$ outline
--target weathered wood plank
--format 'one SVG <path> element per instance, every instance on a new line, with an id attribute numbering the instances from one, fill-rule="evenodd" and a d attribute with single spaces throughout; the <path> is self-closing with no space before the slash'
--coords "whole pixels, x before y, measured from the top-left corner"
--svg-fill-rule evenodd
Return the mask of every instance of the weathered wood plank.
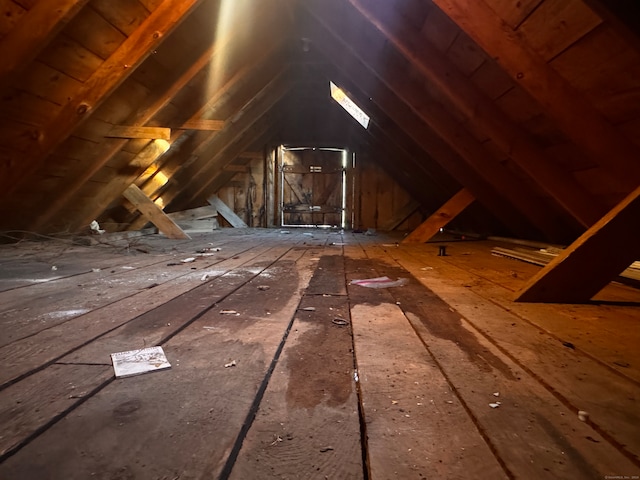
<path id="1" fill-rule="evenodd" d="M 637 374 L 627 374 L 627 368 L 612 368 L 613 359 L 622 364 L 622 357 L 628 362 L 634 362 L 637 341 L 618 343 L 619 333 L 614 328 L 634 324 L 634 314 L 602 330 L 602 306 L 571 307 L 558 305 L 528 305 L 512 303 L 509 283 L 523 281 L 506 272 L 508 260 L 503 260 L 499 266 L 486 267 L 494 262 L 488 254 L 486 245 L 483 255 L 471 245 L 472 254 L 440 258 L 421 247 L 404 247 L 386 252 L 413 274 L 416 278 L 443 299 L 462 316 L 461 322 L 468 322 L 467 328 L 488 339 L 522 369 L 518 384 L 534 390 L 522 398 L 540 397 L 530 409 L 518 402 L 518 410 L 537 411 L 542 404 L 547 404 L 535 416 L 544 419 L 573 446 L 572 464 L 582 469 L 587 458 L 589 467 L 603 475 L 611 469 L 630 471 L 638 468 L 638 454 L 640 443 L 633 426 L 638 422 L 628 416 L 637 417 L 636 401 L 638 389 Z M 576 414 L 579 409 L 590 413 L 584 429 Z M 596 348 L 590 334 L 607 337 Z M 560 404 L 567 407 L 560 421 L 556 415 Z M 515 393 L 514 385 L 499 393 L 504 398 L 504 392 Z M 543 391 L 531 384 L 532 377 L 543 387 Z M 597 477 L 593 472 L 587 476 L 585 471 L 575 477 Z M 586 436 L 599 441 L 583 442 Z M 615 312 L 607 312 L 607 316 L 616 317 Z M 490 438 L 495 438 L 494 433 L 487 430 Z M 432 316 L 430 311 L 423 317 L 428 319 Z M 467 383 L 465 389 L 476 390 Z M 561 451 L 570 451 L 567 444 Z M 435 320 L 440 326 L 447 322 Z M 477 264 L 476 258 L 486 259 Z M 529 434 L 530 428 L 520 430 Z M 581 429 L 577 437 L 575 428 Z M 620 312 L 629 308 L 619 307 Z M 486 352 L 480 355 L 486 360 Z M 450 349 L 450 345 L 441 348 Z"/>
<path id="2" fill-rule="evenodd" d="M 245 222 L 239 217 L 216 195 L 208 198 L 207 200 L 225 220 L 226 220 L 235 228 L 246 228 L 247 226 Z"/>
<path id="3" fill-rule="evenodd" d="M 115 138 L 129 138 L 152 139 L 170 140 L 171 136 L 171 129 L 163 127 L 133 126 L 124 126 L 114 125 L 105 136 Z"/>
<path id="4" fill-rule="evenodd" d="M 218 213 L 215 207 L 211 206 L 203 206 L 205 207 L 200 207 L 183 211 L 170 213 L 168 215 L 171 219 L 177 222 L 188 220 L 197 220 L 210 218 L 218 215 Z"/>
<path id="5" fill-rule="evenodd" d="M 384 289 L 372 289 L 350 284 L 349 294 L 359 381 L 366 427 L 370 478 L 411 478 L 420 472 L 429 472 L 440 478 L 509 478 L 480 431 L 467 411 L 466 400 L 453 390 L 436 359 L 429 352 L 408 321 L 393 295 Z M 377 263 L 366 259 L 358 247 L 345 247 L 348 280 L 378 276 Z M 451 434 L 463 431 L 464 435 Z"/>
<path id="6" fill-rule="evenodd" d="M 183 123 L 177 128 L 181 129 L 192 130 L 218 131 L 224 128 L 225 121 L 223 120 L 196 119 L 191 119 Z"/>
<path id="7" fill-rule="evenodd" d="M 144 375 L 101 385 L 106 388 L 65 416 L 66 420 L 55 425 L 0 466 L 3 475 L 18 479 L 28 471 L 36 477 L 46 470 L 48 478 L 65 478 L 84 472 L 88 475 L 98 467 L 94 455 L 81 453 L 104 451 L 103 435 L 94 435 L 97 431 L 118 437 L 117 460 L 110 461 L 109 472 L 131 471 L 138 475 L 159 477 L 170 475 L 217 476 L 251 408 L 253 399 L 270 366 L 298 304 L 313 263 L 307 255 L 297 264 L 304 252 L 294 251 L 284 256 L 291 246 L 284 246 L 270 259 L 274 272 L 260 268 L 265 276 L 247 271 L 227 279 L 223 295 L 212 294 L 212 289 L 205 284 L 196 295 L 187 296 L 111 336 L 90 344 L 60 362 L 72 364 L 86 360 L 108 358 L 109 353 L 122 350 L 144 341 L 163 344 L 184 326 L 191 325 L 165 344 L 164 349 L 174 366 L 160 375 Z M 243 303 L 243 316 L 224 316 L 211 307 L 240 287 L 253 294 L 256 286 L 246 283 L 251 278 L 271 286 L 261 303 L 249 310 L 241 295 L 235 300 Z M 217 384 L 216 390 L 203 390 L 203 397 L 195 400 L 191 384 Z M 176 441 L 187 443 L 191 452 L 199 452 L 197 461 L 176 449 Z M 156 439 L 148 460 L 139 449 L 140 442 L 147 443 L 151 437 Z M 24 461 L 33 447 L 42 454 L 39 464 Z M 104 421 L 102 416 L 93 414 L 94 409 L 110 412 L 118 418 L 118 422 Z M 58 438 L 58 434 L 73 441 L 67 442 L 52 442 L 46 438 Z M 243 342 L 236 341 L 239 328 L 249 337 Z M 280 312 L 279 316 L 267 317 L 265 308 Z M 92 434 L 88 436 L 87 419 L 93 419 Z M 156 422 L 159 407 L 163 412 L 164 422 Z M 232 360 L 238 361 L 234 368 L 223 367 Z M 155 426 L 138 428 L 150 420 Z M 208 434 L 213 428 L 217 431 L 214 438 Z M 279 276 L 284 282 L 274 281 Z M 135 395 L 130 389 L 135 384 Z M 158 328 L 158 315 L 162 318 Z"/>
<path id="8" fill-rule="evenodd" d="M 0 89 L 7 85 L 12 79 L 28 65 L 58 32 L 68 22 L 81 10 L 88 0 L 61 0 L 56 2 L 39 2 L 22 17 L 18 26 L 12 30 L 0 40 L 0 78 Z M 28 28 L 21 28 L 20 22 L 23 26 L 28 24 Z"/>
<path id="9" fill-rule="evenodd" d="M 445 226 L 458 215 L 476 199 L 467 189 L 462 189 L 451 198 L 440 208 L 435 212 L 405 238 L 402 243 L 424 243 L 433 237 L 439 230 Z"/>
<path id="10" fill-rule="evenodd" d="M 640 257 L 640 193 L 639 186 L 634 191 L 553 260 L 528 282 L 517 295 L 516 301 L 525 302 L 581 303 L 588 301 L 616 276 Z"/>
<path id="11" fill-rule="evenodd" d="M 128 200 L 150 221 L 167 237 L 173 239 L 186 239 L 191 238 L 152 201 L 133 183 L 123 192 L 123 196 Z"/>

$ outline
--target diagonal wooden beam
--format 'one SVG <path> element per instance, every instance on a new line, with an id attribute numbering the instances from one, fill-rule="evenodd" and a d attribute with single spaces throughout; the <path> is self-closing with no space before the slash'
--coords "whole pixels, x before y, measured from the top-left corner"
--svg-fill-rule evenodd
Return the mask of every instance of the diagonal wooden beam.
<path id="1" fill-rule="evenodd" d="M 413 231 L 408 236 L 403 239 L 402 243 L 424 243 L 433 237 L 439 230 L 445 226 L 458 215 L 476 199 L 467 189 L 462 189 L 457 193 Z"/>
<path id="2" fill-rule="evenodd" d="M 40 2 L 36 3 L 19 22 L 0 42 L 0 90 L 10 83 L 42 50 L 49 42 L 84 6 L 88 0 L 59 0 Z"/>
<path id="3" fill-rule="evenodd" d="M 61 110 L 53 121 L 42 130 L 41 135 L 42 140 L 37 151 L 23 159 L 26 168 L 0 179 L 0 190 L 9 197 L 34 172 L 40 168 L 51 151 L 68 137 L 76 127 L 89 117 L 110 93 L 114 91 L 178 24 L 184 17 L 200 0 L 164 0 L 158 7 L 115 51 L 91 76 Z"/>
<path id="4" fill-rule="evenodd" d="M 634 191 L 535 275 L 518 293 L 515 300 L 519 302 L 570 303 L 583 303 L 588 301 L 626 268 L 640 258 L 640 186 Z"/>
<path id="5" fill-rule="evenodd" d="M 191 239 L 188 235 L 154 203 L 135 185 L 130 185 L 123 193 L 124 197 L 128 200 L 151 222 L 166 236 L 171 239 Z"/>
<path id="6" fill-rule="evenodd" d="M 215 195 L 207 199 L 208 203 L 213 206 L 222 217 L 226 220 L 235 228 L 246 228 L 247 224 L 229 207 L 216 195 Z"/>
<path id="7" fill-rule="evenodd" d="M 446 152 L 453 149 L 466 165 L 466 169 L 470 168 L 494 189 L 502 194 L 525 216 L 550 239 L 557 238 L 559 230 L 543 205 L 524 182 L 511 173 L 501 164 L 440 104 L 428 96 L 426 91 L 420 84 L 405 76 L 396 74 L 395 69 L 390 63 L 392 57 L 386 55 L 384 68 L 379 68 L 380 59 L 379 52 L 384 50 L 386 39 L 369 34 L 361 35 L 363 27 L 346 31 L 343 24 L 333 25 L 336 21 L 341 22 L 351 21 L 351 17 L 346 9 L 340 8 L 341 4 L 340 0 L 327 0 L 321 3 L 317 1 L 306 2 L 305 5 L 317 21 L 329 35 L 311 30 L 321 48 L 333 38 L 339 42 L 339 46 L 334 46 L 329 49 L 328 56 L 336 56 L 335 52 L 348 52 L 367 70 L 413 110 L 420 120 L 436 133 L 436 138 L 429 142 L 433 144 L 430 149 L 439 144 L 447 143 L 437 154 L 431 155 L 446 168 L 451 165 L 440 155 L 452 156 Z M 346 66 L 350 76 L 359 75 L 352 59 Z M 370 79 L 364 78 L 362 82 L 371 83 Z"/>
<path id="8" fill-rule="evenodd" d="M 508 72 L 512 78 L 535 99 L 573 142 L 584 150 L 597 163 L 615 171 L 618 181 L 630 191 L 635 188 L 640 180 L 640 149 L 625 135 L 620 132 L 601 115 L 587 100 L 583 95 L 574 88 L 528 45 L 521 33 L 515 31 L 482 0 L 471 1 L 465 0 L 431 0 L 443 11 L 467 34 Z"/>
<path id="9" fill-rule="evenodd" d="M 452 64 L 434 45 L 411 29 L 403 29 L 401 33 L 391 27 L 402 21 L 393 3 L 383 0 L 349 0 L 352 5 L 387 38 L 390 42 L 412 65 L 431 82 L 480 130 L 493 140 L 499 148 L 511 158 L 535 182 L 583 226 L 588 227 L 597 221 L 605 211 L 603 205 L 593 199 L 568 173 L 560 171 L 525 130 L 517 125 Z"/>
<path id="10" fill-rule="evenodd" d="M 179 129 L 192 130 L 217 131 L 224 129 L 224 121 L 222 120 L 192 119 L 194 120 L 188 120 L 178 127 Z"/>

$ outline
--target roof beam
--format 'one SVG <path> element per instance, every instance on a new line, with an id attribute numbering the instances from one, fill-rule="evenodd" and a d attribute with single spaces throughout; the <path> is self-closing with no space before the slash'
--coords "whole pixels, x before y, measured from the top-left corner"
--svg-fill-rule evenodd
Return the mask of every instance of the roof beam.
<path id="1" fill-rule="evenodd" d="M 49 42 L 83 7 L 89 0 L 59 0 L 40 2 L 36 3 L 19 22 L 0 42 L 0 91 L 9 84 L 42 50 Z"/>
<path id="2" fill-rule="evenodd" d="M 335 60 L 337 52 L 350 53 L 355 57 L 346 63 L 345 70 L 352 79 L 362 75 L 362 70 L 367 70 L 415 112 L 417 116 L 437 134 L 436 138 L 429 141 L 427 147 L 431 153 L 437 145 L 440 151 L 431 155 L 445 168 L 451 168 L 451 159 L 463 158 L 465 166 L 457 169 L 453 175 L 479 198 L 483 197 L 483 192 L 476 192 L 478 184 L 470 185 L 459 174 L 470 168 L 496 191 L 499 192 L 550 239 L 558 238 L 559 230 L 538 197 L 533 195 L 529 187 L 501 164 L 462 126 L 445 109 L 442 105 L 429 98 L 426 89 L 406 76 L 398 75 L 390 62 L 391 58 L 389 54 L 385 55 L 383 68 L 376 68 L 386 41 L 381 35 L 362 34 L 362 27 L 348 29 L 332 26 L 336 22 L 351 22 L 348 11 L 339 7 L 339 0 L 326 0 L 320 4 L 316 2 L 304 3 L 315 18 L 331 35 L 319 32 L 313 34 L 317 45 L 327 44 L 333 38 L 339 43 L 327 49 L 327 56 Z M 362 79 L 359 83 L 371 83 L 371 79 Z M 424 127 L 418 135 L 424 138 Z M 341 35 L 349 35 L 348 39 L 342 38 Z M 458 155 L 451 155 L 452 148 Z"/>
<path id="3" fill-rule="evenodd" d="M 23 159 L 24 169 L 16 169 L 10 174 L 0 179 L 0 191 L 9 196 L 27 180 L 31 174 L 38 170 L 52 151 L 71 134 L 74 129 L 90 116 L 109 94 L 115 90 L 142 62 L 178 24 L 184 17 L 200 0 L 165 0 L 144 21 L 91 76 L 79 89 L 74 96 L 61 110 L 54 120 L 44 128 L 40 135 L 42 139 L 38 149 L 34 149 L 34 153 Z"/>
<path id="4" fill-rule="evenodd" d="M 423 243 L 429 240 L 445 226 L 473 202 L 475 198 L 467 189 L 463 189 L 458 192 L 419 226 L 406 237 L 403 239 L 402 243 Z"/>
<path id="5" fill-rule="evenodd" d="M 535 275 L 518 293 L 515 301 L 524 302 L 569 303 L 584 303 L 588 301 L 626 268 L 640 257 L 640 186 L 634 191 Z"/>
<path id="6" fill-rule="evenodd" d="M 503 112 L 467 78 L 431 43 L 411 29 L 403 29 L 401 33 L 395 33 L 391 25 L 398 25 L 402 20 L 398 14 L 393 3 L 383 0 L 349 0 L 352 5 L 386 37 L 395 48 L 422 74 L 432 83 L 481 131 L 491 138 L 502 151 L 508 155 L 535 182 L 583 226 L 589 227 L 605 213 L 604 206 L 595 201 L 568 173 L 561 171 L 548 160 L 548 155 L 539 147 L 530 134 L 516 124 Z"/>
<path id="7" fill-rule="evenodd" d="M 372 114 L 374 127 L 383 116 L 389 118 L 391 125 L 384 125 L 384 131 L 392 135 L 404 144 L 405 136 L 411 140 L 458 182 L 470 189 L 483 205 L 516 235 L 523 237 L 531 236 L 530 223 L 492 186 L 482 177 L 469 168 L 461 157 L 427 127 L 411 109 L 397 97 L 395 93 L 379 80 L 372 76 L 366 74 L 367 67 L 344 50 L 344 46 L 336 41 L 331 42 L 331 36 L 324 30 L 319 30 L 316 35 L 306 32 L 315 40 L 314 44 L 326 53 L 327 58 L 331 58 L 336 69 L 332 75 L 351 79 L 352 85 L 350 91 Z M 342 53 L 338 55 L 331 55 L 337 51 Z"/>
<path id="8" fill-rule="evenodd" d="M 177 128 L 179 129 L 192 130 L 217 131 L 224 129 L 224 120 L 194 119 L 193 119 L 185 122 Z"/>
<path id="9" fill-rule="evenodd" d="M 515 31 L 483 1 L 453 0 L 431 0 L 442 10 L 466 33 L 482 48 L 502 66 L 505 71 L 541 105 L 548 114 L 574 143 L 583 149 L 597 163 L 615 171 L 618 181 L 630 191 L 635 188 L 640 180 L 640 149 L 625 135 L 620 132 L 601 115 L 595 108 L 539 55 L 533 51 L 521 34 Z"/>

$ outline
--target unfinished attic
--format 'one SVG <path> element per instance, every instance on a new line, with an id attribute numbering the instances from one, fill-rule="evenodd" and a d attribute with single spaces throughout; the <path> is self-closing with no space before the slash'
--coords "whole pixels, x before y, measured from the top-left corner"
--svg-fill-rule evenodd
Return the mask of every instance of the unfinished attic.
<path id="1" fill-rule="evenodd" d="M 0 0 L 0 479 L 414 479 L 638 479 L 640 474 L 640 11 L 634 0 Z"/>

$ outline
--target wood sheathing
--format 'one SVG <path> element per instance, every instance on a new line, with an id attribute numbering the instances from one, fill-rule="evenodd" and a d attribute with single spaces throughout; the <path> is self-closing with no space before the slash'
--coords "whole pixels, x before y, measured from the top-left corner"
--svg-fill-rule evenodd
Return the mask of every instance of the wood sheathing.
<path id="1" fill-rule="evenodd" d="M 551 242 L 580 245 L 595 236 L 601 249 L 619 256 L 616 263 L 629 264 L 640 255 L 640 221 L 606 232 L 610 217 L 637 218 L 640 177 L 640 40 L 622 14 L 595 0 L 396 0 L 125 0 L 7 0 L 0 3 L 0 230 L 50 233 L 82 231 L 96 218 L 108 231 L 141 228 L 147 221 L 123 194 L 133 185 L 167 213 L 203 206 L 239 173 L 269 158 L 278 144 L 339 146 L 357 154 L 371 169 L 374 164 L 408 193 L 397 211 L 416 202 L 423 218 L 436 211 L 464 188 L 475 200 L 461 213 L 472 227 Z M 369 129 L 363 129 L 329 97 L 329 80 L 340 86 L 372 117 Z M 619 235 L 637 239 L 619 246 Z M 267 217 L 255 220 L 269 226 Z"/>

